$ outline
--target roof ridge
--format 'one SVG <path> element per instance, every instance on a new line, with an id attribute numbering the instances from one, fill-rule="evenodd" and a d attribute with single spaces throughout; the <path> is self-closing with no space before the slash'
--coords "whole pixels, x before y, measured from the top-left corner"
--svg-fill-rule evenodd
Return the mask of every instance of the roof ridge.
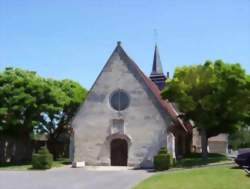
<path id="1" fill-rule="evenodd" d="M 114 52 L 117 51 L 120 53 L 122 58 L 126 58 L 128 61 L 135 69 L 142 78 L 144 82 L 148 88 L 152 93 L 155 97 L 159 104 L 163 109 L 164 111 L 170 115 L 170 116 L 174 121 L 176 123 L 182 127 L 187 133 L 189 129 L 187 128 L 186 127 L 183 121 L 179 116 L 179 115 L 174 109 L 174 108 L 168 100 L 163 100 L 161 96 L 161 92 L 160 91 L 153 81 L 150 80 L 143 72 L 139 67 L 127 54 L 123 48 L 119 45 L 120 46 L 117 46 Z"/>

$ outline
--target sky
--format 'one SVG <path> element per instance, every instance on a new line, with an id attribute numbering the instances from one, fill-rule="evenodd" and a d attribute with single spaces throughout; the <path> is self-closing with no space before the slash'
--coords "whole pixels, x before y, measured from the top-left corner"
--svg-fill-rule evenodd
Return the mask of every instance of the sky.
<path id="1" fill-rule="evenodd" d="M 159 49 L 164 72 L 170 72 L 171 76 L 177 66 L 203 63 L 207 60 L 221 59 L 228 63 L 240 63 L 245 70 L 250 74 L 250 0 L 212 0 L 206 1 L 192 0 L 99 0 L 0 0 L 0 72 L 6 67 L 15 67 L 36 71 L 39 75 L 56 79 L 71 79 L 78 82 L 87 89 L 91 87 L 116 45 L 117 41 L 122 41 L 122 45 L 127 53 L 148 76 L 152 67 L 154 46 L 157 41 Z"/>

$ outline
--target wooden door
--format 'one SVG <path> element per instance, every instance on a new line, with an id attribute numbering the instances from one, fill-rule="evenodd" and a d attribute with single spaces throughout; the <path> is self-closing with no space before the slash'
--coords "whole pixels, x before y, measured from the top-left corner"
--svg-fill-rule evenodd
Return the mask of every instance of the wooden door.
<path id="1" fill-rule="evenodd" d="M 126 140 L 122 139 L 115 139 L 111 141 L 111 165 L 114 166 L 127 166 L 128 152 L 128 145 Z"/>

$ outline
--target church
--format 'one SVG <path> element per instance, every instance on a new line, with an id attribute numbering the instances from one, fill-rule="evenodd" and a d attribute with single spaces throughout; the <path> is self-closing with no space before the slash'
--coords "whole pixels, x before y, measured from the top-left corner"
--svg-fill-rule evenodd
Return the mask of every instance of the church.
<path id="1" fill-rule="evenodd" d="M 165 82 L 167 76 L 164 75 L 157 45 L 155 47 L 153 62 L 152 71 L 149 77 L 145 75 L 135 62 L 128 56 L 122 47 L 119 41 L 116 47 L 91 88 L 84 102 L 80 107 L 72 122 L 74 133 L 71 139 L 70 150 L 70 154 L 73 166 L 94 165 L 117 166 L 131 166 L 137 168 L 148 168 L 153 167 L 153 159 L 161 147 L 166 147 L 174 158 L 183 155 L 191 150 L 192 134 L 192 124 L 184 122 L 181 118 L 181 113 L 176 109 L 175 105 L 161 98 L 160 92 L 164 88 Z"/>

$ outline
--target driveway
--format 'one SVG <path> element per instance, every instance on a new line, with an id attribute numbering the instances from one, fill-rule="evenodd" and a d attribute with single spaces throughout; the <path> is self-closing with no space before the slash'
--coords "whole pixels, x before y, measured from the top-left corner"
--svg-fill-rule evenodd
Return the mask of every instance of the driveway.
<path id="1" fill-rule="evenodd" d="M 89 170 L 82 168 L 77 168 L 64 167 L 60 168 L 55 168 L 50 170 L 44 171 L 8 171 L 6 170 L 0 171 L 0 189 L 128 189 L 132 187 L 139 182 L 152 174 L 144 170 Z"/>

